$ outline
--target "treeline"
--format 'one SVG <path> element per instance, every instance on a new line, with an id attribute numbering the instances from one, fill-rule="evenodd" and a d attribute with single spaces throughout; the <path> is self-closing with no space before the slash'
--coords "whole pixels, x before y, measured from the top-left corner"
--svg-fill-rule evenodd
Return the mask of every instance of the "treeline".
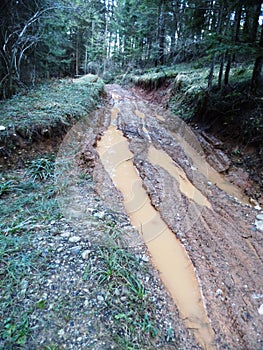
<path id="1" fill-rule="evenodd" d="M 195 64 L 209 64 L 211 68 L 208 80 L 209 90 L 215 83 L 215 73 L 214 68 L 216 64 L 220 66 L 216 84 L 220 87 L 229 84 L 229 73 L 234 62 L 253 62 L 254 70 L 251 79 L 251 92 L 255 93 L 260 83 L 263 58 L 263 46 L 262 1 L 256 0 L 147 0 L 3 0 L 0 4 L 0 98 L 9 98 L 20 84 L 36 83 L 37 79 L 55 77 L 76 76 L 90 72 L 110 78 L 113 71 L 174 64 L 186 61 L 195 61 Z"/>

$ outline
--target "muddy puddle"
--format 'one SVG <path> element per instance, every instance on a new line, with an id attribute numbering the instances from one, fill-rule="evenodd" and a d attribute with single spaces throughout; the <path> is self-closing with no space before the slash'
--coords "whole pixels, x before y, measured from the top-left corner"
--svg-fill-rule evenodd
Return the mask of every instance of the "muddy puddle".
<path id="1" fill-rule="evenodd" d="M 188 255 L 180 242 L 162 219 L 159 213 L 152 205 L 148 195 L 143 185 L 143 182 L 133 162 L 134 155 L 129 149 L 129 142 L 119 129 L 115 126 L 118 115 L 118 110 L 115 105 L 112 109 L 112 120 L 111 124 L 98 143 L 97 148 L 101 161 L 105 169 L 109 174 L 115 186 L 122 194 L 125 208 L 130 218 L 131 224 L 136 227 L 139 233 L 143 238 L 151 254 L 154 264 L 157 268 L 163 281 L 174 300 L 182 317 L 185 321 L 188 327 L 192 329 L 197 340 L 204 349 L 215 349 L 214 342 L 214 335 L 212 330 L 204 307 L 203 300 L 194 268 Z M 148 152 L 148 160 L 153 164 L 162 167 L 172 175 L 179 184 L 180 190 L 186 196 L 201 206 L 212 207 L 209 202 L 191 183 L 182 169 L 174 165 L 172 160 L 166 153 L 151 146 Z M 135 113 L 138 118 L 144 119 L 145 115 L 137 109 Z M 118 97 L 114 95 L 113 98 L 118 101 Z"/>
<path id="2" fill-rule="evenodd" d="M 188 143 L 186 141 L 182 136 L 177 133 L 171 133 L 175 139 L 179 142 L 183 149 L 185 153 L 191 160 L 196 169 L 204 175 L 208 181 L 215 185 L 220 189 L 232 196 L 236 198 L 240 203 L 248 204 L 249 202 L 248 198 L 243 194 L 241 190 L 234 185 L 227 181 L 223 175 L 219 173 L 211 166 L 206 162 L 204 152 L 201 151 L 201 154 L 196 150 Z"/>
<path id="3" fill-rule="evenodd" d="M 161 167 L 167 171 L 179 184 L 180 191 L 187 197 L 192 200 L 197 204 L 211 208 L 211 205 L 207 199 L 189 180 L 183 169 L 177 165 L 175 163 L 172 159 L 167 153 L 162 150 L 158 150 L 152 145 L 150 145 L 148 153 L 148 157 L 150 161 L 153 165 L 156 165 Z"/>

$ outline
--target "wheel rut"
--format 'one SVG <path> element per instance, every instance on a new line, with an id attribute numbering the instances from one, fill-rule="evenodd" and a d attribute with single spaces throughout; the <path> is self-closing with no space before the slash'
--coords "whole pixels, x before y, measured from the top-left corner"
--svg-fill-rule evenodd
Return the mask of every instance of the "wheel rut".
<path id="1" fill-rule="evenodd" d="M 106 87 L 111 100 L 106 118 L 108 126 L 105 130 L 95 149 L 101 169 L 107 173 L 117 191 L 131 222 L 145 242 L 163 281 L 170 293 L 187 327 L 192 330 L 198 344 L 204 349 L 236 349 L 237 344 L 239 349 L 261 349 L 263 344 L 261 335 L 262 317 L 258 311 L 263 301 L 252 297 L 262 290 L 262 233 L 255 230 L 253 225 L 258 212 L 248 204 L 248 200 L 240 189 L 227 181 L 225 177 L 207 163 L 204 152 L 193 131 L 180 120 L 169 113 L 145 102 L 130 92 L 115 85 Z"/>

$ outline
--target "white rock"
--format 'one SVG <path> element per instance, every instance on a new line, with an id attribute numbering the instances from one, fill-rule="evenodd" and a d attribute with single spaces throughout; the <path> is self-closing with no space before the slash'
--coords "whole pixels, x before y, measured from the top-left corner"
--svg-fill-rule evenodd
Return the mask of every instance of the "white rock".
<path id="1" fill-rule="evenodd" d="M 255 225 L 257 229 L 258 230 L 259 230 L 263 232 L 263 220 L 257 220 L 255 221 Z"/>
<path id="2" fill-rule="evenodd" d="M 104 218 L 105 214 L 104 212 L 98 212 L 94 214 L 94 217 L 96 217 L 100 219 Z"/>
<path id="3" fill-rule="evenodd" d="M 144 262 L 148 262 L 149 261 L 149 257 L 148 256 L 144 254 L 142 257 L 142 261 Z"/>
<path id="4" fill-rule="evenodd" d="M 258 309 L 258 313 L 261 315 L 263 315 L 263 305 L 262 303 Z"/>
<path id="5" fill-rule="evenodd" d="M 90 250 L 86 250 L 82 252 L 82 257 L 85 261 L 86 260 L 88 259 L 91 252 Z"/>
<path id="6" fill-rule="evenodd" d="M 58 335 L 62 337 L 66 334 L 65 333 L 64 329 L 62 329 L 58 331 Z"/>
<path id="7" fill-rule="evenodd" d="M 75 246 L 69 249 L 69 250 L 71 253 L 76 255 L 79 254 L 80 250 L 81 252 L 82 246 Z"/>
<path id="8" fill-rule="evenodd" d="M 259 299 L 263 298 L 263 294 L 257 293 L 253 293 L 252 296 L 253 299 Z"/>
<path id="9" fill-rule="evenodd" d="M 70 232 L 63 232 L 62 234 L 61 232 L 61 237 L 65 237 L 66 238 L 70 236 Z"/>
<path id="10" fill-rule="evenodd" d="M 97 297 L 98 302 L 99 301 L 104 301 L 104 300 L 103 296 L 99 295 Z"/>
<path id="11" fill-rule="evenodd" d="M 221 289 L 217 289 L 216 294 L 216 296 L 222 295 L 223 293 Z"/>
<path id="12" fill-rule="evenodd" d="M 69 242 L 73 243 L 78 242 L 82 239 L 78 236 L 73 236 L 69 238 Z"/>
<path id="13" fill-rule="evenodd" d="M 257 221 L 258 220 L 263 220 L 263 213 L 259 214 L 256 216 Z"/>
<path id="14" fill-rule="evenodd" d="M 0 131 L 4 131 L 6 128 L 2 125 L 0 125 Z"/>

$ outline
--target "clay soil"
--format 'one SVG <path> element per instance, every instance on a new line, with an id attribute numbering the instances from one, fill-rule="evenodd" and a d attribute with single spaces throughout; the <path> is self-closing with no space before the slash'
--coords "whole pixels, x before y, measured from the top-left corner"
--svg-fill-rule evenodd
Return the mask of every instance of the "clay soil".
<path id="1" fill-rule="evenodd" d="M 134 155 L 134 163 L 143 181 L 153 205 L 160 213 L 163 219 L 181 241 L 189 255 L 194 266 L 199 280 L 208 316 L 215 335 L 215 342 L 218 349 L 262 349 L 263 345 L 262 332 L 262 316 L 259 311 L 262 300 L 262 232 L 256 230 L 254 223 L 259 211 L 249 204 L 249 198 L 244 195 L 246 189 L 254 186 L 243 171 L 238 175 L 236 168 L 231 168 L 231 160 L 224 156 L 222 152 L 211 161 L 219 171 L 225 168 L 235 174 L 231 177 L 237 179 L 230 187 L 237 195 L 236 197 L 218 188 L 217 184 L 212 182 L 201 172 L 197 169 L 176 138 L 176 133 L 187 141 L 197 152 L 201 152 L 200 140 L 189 128 L 182 124 L 168 112 L 159 108 L 144 99 L 135 91 L 131 92 L 123 89 L 117 85 L 112 85 L 107 88 L 109 99 L 113 96 L 117 97 L 120 113 L 117 119 L 117 125 L 129 141 L 131 151 Z M 158 166 L 151 164 L 147 157 L 149 143 L 167 153 L 179 167 L 183 169 L 194 186 L 210 201 L 211 207 L 195 205 L 184 195 L 180 191 L 177 182 L 170 176 L 168 172 Z M 111 207 L 115 197 L 117 202 L 121 200 L 121 196 L 109 180 L 106 187 L 103 183 L 105 177 L 104 170 L 97 155 L 95 147 L 90 144 L 86 150 L 92 155 L 89 159 L 92 165 L 90 171 L 96 178 L 98 192 Z M 105 118 L 98 133 L 102 134 L 110 122 L 110 113 L 105 113 Z M 208 161 L 215 146 L 215 137 L 211 142 L 206 136 L 206 141 L 210 146 L 210 154 L 205 153 Z M 109 110 L 113 107 L 114 103 L 111 98 L 108 105 Z M 137 117 L 143 114 L 144 118 Z"/>

